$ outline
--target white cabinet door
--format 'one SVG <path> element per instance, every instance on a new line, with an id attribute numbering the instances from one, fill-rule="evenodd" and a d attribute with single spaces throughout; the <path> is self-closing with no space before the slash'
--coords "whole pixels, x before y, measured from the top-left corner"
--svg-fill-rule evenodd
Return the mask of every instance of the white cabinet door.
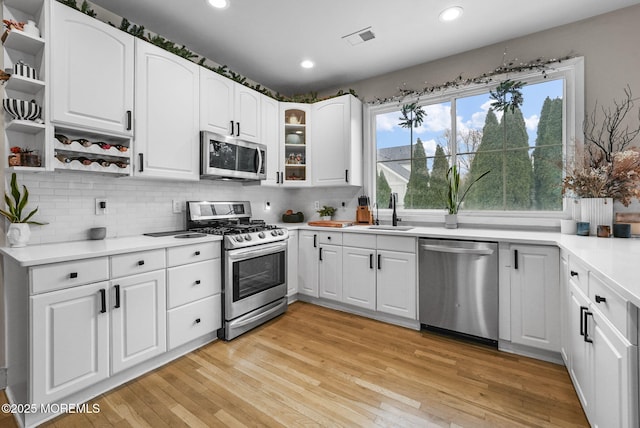
<path id="1" fill-rule="evenodd" d="M 319 249 L 319 268 L 318 277 L 319 289 L 319 297 L 338 301 L 342 301 L 342 286 L 343 282 L 342 257 L 342 246 L 328 245 L 321 245 Z"/>
<path id="2" fill-rule="evenodd" d="M 318 297 L 318 242 L 317 232 L 302 230 L 299 235 L 298 268 L 298 293 L 314 297 Z"/>
<path id="3" fill-rule="evenodd" d="M 111 281 L 112 297 L 110 306 L 112 338 L 112 372 L 116 373 L 162 353 L 166 351 L 166 291 L 165 270 L 151 272 Z"/>
<path id="4" fill-rule="evenodd" d="M 235 107 L 236 137 L 244 141 L 261 142 L 261 101 L 262 95 L 258 92 L 244 85 L 236 83 L 235 90 Z"/>
<path id="5" fill-rule="evenodd" d="M 287 251 L 287 296 L 290 297 L 298 293 L 298 231 L 289 231 Z"/>
<path id="6" fill-rule="evenodd" d="M 571 322 L 570 318 L 571 314 L 571 308 L 570 304 L 571 300 L 570 287 L 569 281 L 570 275 L 568 262 L 566 254 L 563 254 L 560 259 L 560 313 L 561 323 L 560 327 L 561 331 L 561 342 L 560 352 L 566 367 L 569 368 L 571 364 L 571 354 L 572 354 L 570 346 L 572 333 L 571 328 Z"/>
<path id="7" fill-rule="evenodd" d="M 109 337 L 108 282 L 101 282 L 42 294 L 31 297 L 31 312 L 32 316 L 31 335 L 31 368 L 30 403 L 46 403 L 57 400 L 107 378 L 109 374 Z"/>
<path id="8" fill-rule="evenodd" d="M 313 184 L 319 186 L 362 185 L 362 105 L 356 98 L 350 95 L 345 95 L 313 104 L 311 118 L 312 139 Z"/>
<path id="9" fill-rule="evenodd" d="M 266 186 L 274 186 L 280 184 L 280 160 L 281 156 L 280 152 L 279 133 L 279 102 L 267 96 L 262 96 L 261 107 L 262 115 L 261 119 L 262 125 L 262 138 L 260 142 L 267 146 L 266 163 L 266 179 L 261 181 L 260 184 Z"/>
<path id="10" fill-rule="evenodd" d="M 233 135 L 235 131 L 234 116 L 234 105 L 235 101 L 234 94 L 235 82 L 211 70 L 201 67 L 200 70 L 200 125 L 201 129 L 217 133 L 224 136 Z"/>
<path id="11" fill-rule="evenodd" d="M 637 371 L 638 365 L 637 347 L 632 345 L 618 333 L 612 327 L 595 309 L 587 313 L 585 332 L 592 341 L 593 353 L 593 406 L 590 420 L 593 427 L 601 428 L 614 427 L 638 427 L 637 411 L 638 405 L 637 399 L 638 395 Z"/>
<path id="12" fill-rule="evenodd" d="M 51 117 L 52 122 L 67 125 L 72 125 L 96 131 L 104 131 L 128 135 L 132 135 L 132 115 L 134 103 L 134 36 L 110 26 L 57 2 L 52 2 L 51 43 L 51 85 L 52 112 Z"/>
<path id="13" fill-rule="evenodd" d="M 136 163 L 135 175 L 145 177 L 191 180 L 199 180 L 199 69 L 198 65 L 141 40 L 136 40 L 136 116 L 135 133 Z"/>
<path id="14" fill-rule="evenodd" d="M 377 298 L 376 307 L 378 311 L 396 315 L 415 320 L 417 316 L 417 289 L 416 258 L 415 254 L 381 250 L 377 250 Z"/>
<path id="15" fill-rule="evenodd" d="M 343 302 L 352 305 L 372 310 L 376 310 L 376 253 L 375 249 L 365 248 L 343 247 Z"/>
<path id="16" fill-rule="evenodd" d="M 592 355 L 592 350 L 590 344 L 584 340 L 584 328 L 585 314 L 589 309 L 589 301 L 576 285 L 571 282 L 569 287 L 570 289 L 569 316 L 569 327 L 571 332 L 569 346 L 571 350 L 571 363 L 568 369 L 574 385 L 576 392 L 586 414 L 590 415 L 593 402 Z"/>
<path id="17" fill-rule="evenodd" d="M 511 330 L 512 342 L 556 352 L 560 352 L 560 310 L 559 301 L 560 297 L 559 282 L 559 251 L 557 247 L 545 246 L 511 245 L 511 249 L 514 255 L 514 261 L 511 272 Z"/>

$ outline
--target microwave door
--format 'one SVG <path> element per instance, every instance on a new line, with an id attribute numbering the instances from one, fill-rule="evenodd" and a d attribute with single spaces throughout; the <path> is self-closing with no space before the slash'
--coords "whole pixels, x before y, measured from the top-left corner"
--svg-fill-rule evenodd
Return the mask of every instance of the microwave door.
<path id="1" fill-rule="evenodd" d="M 208 166 L 210 170 L 225 171 L 234 171 L 237 160 L 237 154 L 235 145 L 225 142 L 210 140 L 209 145 L 209 162 Z"/>

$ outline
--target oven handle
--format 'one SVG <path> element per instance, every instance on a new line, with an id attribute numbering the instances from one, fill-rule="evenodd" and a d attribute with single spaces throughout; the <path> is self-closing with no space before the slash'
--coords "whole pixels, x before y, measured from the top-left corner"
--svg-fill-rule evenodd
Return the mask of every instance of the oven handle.
<path id="1" fill-rule="evenodd" d="M 266 311 L 244 320 L 234 323 L 233 326 L 234 328 L 246 326 L 246 325 L 250 324 L 275 312 L 281 310 L 281 305 L 278 305 Z"/>
<path id="2" fill-rule="evenodd" d="M 271 254 L 278 251 L 276 250 L 286 249 L 287 245 L 287 241 L 284 241 L 273 244 L 268 244 L 260 245 L 259 249 L 255 249 L 251 250 L 245 249 L 231 250 L 227 251 L 228 258 L 231 260 L 240 260 L 252 258 L 258 256 Z"/>

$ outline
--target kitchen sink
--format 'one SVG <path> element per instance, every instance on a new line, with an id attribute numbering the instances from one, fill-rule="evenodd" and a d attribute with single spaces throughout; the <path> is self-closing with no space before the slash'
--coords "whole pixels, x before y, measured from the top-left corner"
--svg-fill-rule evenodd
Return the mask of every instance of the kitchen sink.
<path id="1" fill-rule="evenodd" d="M 369 226 L 369 229 L 386 230 L 390 230 L 405 231 L 413 229 L 413 227 L 411 226 L 402 226 L 382 225 L 375 225 L 373 226 Z"/>

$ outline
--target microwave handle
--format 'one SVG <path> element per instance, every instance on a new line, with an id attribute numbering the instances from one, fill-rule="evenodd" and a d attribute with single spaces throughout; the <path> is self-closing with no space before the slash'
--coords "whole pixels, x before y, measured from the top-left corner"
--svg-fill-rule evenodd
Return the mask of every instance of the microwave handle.
<path id="1" fill-rule="evenodd" d="M 260 172 L 262 168 L 263 160 L 262 153 L 259 147 L 257 147 L 256 150 L 256 155 L 258 159 L 258 161 L 256 173 L 260 173 Z"/>

